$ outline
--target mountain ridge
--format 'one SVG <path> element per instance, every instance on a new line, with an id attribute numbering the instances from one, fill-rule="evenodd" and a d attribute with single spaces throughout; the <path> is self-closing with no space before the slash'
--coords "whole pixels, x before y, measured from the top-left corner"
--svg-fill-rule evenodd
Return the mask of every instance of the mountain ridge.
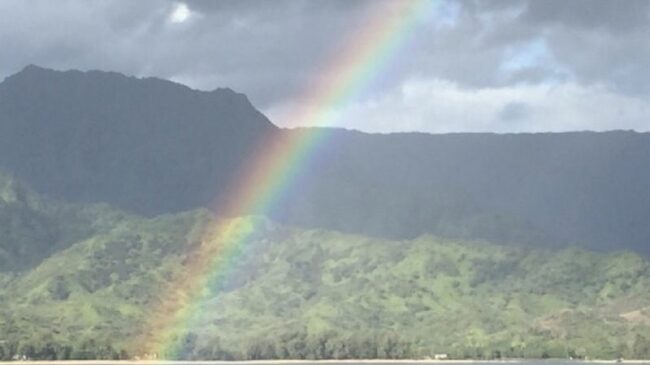
<path id="1" fill-rule="evenodd" d="M 20 70 L 5 77 L 3 81 L 0 81 L 0 85 L 6 81 L 14 79 L 26 74 L 33 75 L 38 73 L 43 74 L 56 74 L 67 75 L 65 74 L 114 76 L 133 81 L 152 81 L 161 84 L 175 87 L 196 93 L 207 94 L 217 94 L 221 93 L 234 95 L 247 101 L 249 105 L 253 106 L 245 93 L 238 92 L 229 87 L 219 87 L 209 90 L 197 89 L 176 81 L 153 76 L 136 76 L 116 71 L 107 71 L 99 69 L 90 69 L 86 70 L 70 69 L 62 70 L 33 64 L 29 64 Z M 439 133 L 422 131 L 373 132 L 343 127 L 309 127 L 305 126 L 287 127 L 281 127 L 271 121 L 269 122 L 277 128 L 289 130 L 316 129 L 338 130 L 369 135 L 416 135 L 439 136 L 487 136 L 491 135 L 504 136 L 512 135 L 516 136 L 523 135 L 557 135 L 590 134 L 627 133 L 646 135 L 644 134 L 650 134 L 650 131 L 639 131 L 632 129 L 588 130 L 576 130 L 556 132 L 552 131 L 520 132 L 443 132 Z"/>
<path id="2" fill-rule="evenodd" d="M 31 79 L 46 75 L 48 76 L 57 75 L 63 77 L 72 75 L 75 78 L 99 76 L 105 78 L 110 78 L 115 77 L 127 82 L 133 81 L 137 82 L 139 81 L 148 82 L 193 92 L 198 93 L 233 95 L 242 100 L 245 100 L 248 104 L 252 105 L 245 94 L 236 92 L 230 88 L 226 87 L 220 87 L 210 90 L 203 90 L 195 89 L 181 83 L 161 78 L 148 76 L 144 77 L 132 76 L 120 72 L 112 71 L 105 71 L 97 69 L 93 69 L 84 71 L 75 69 L 61 70 L 57 70 L 33 64 L 29 64 L 19 71 L 6 77 L 0 84 L 7 82 L 10 84 L 13 82 L 19 82 L 26 78 Z"/>

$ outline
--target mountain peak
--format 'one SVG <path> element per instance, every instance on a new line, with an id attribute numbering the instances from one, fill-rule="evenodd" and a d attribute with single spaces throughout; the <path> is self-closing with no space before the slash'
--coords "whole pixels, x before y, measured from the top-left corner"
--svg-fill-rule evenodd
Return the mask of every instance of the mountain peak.
<path id="1" fill-rule="evenodd" d="M 46 71 L 53 71 L 55 70 L 45 68 L 34 64 L 29 64 L 25 66 L 19 73 L 31 72 Z"/>
<path id="2" fill-rule="evenodd" d="M 109 201 L 145 214 L 181 210 L 196 206 L 189 197 L 195 194 L 214 197 L 215 186 L 220 186 L 236 167 L 239 160 L 258 144 L 261 138 L 278 129 L 241 94 L 224 87 L 213 91 L 198 91 L 174 82 L 157 78 L 140 78 L 106 71 L 60 71 L 30 65 L 0 83 L 0 166 L 26 179 L 37 191 L 59 198 L 88 202 Z M 166 199 L 160 199 L 160 192 L 147 188 L 162 183 L 166 186 Z M 140 181 L 136 192 L 124 180 Z M 196 176 L 190 184 L 185 181 L 185 176 Z"/>
<path id="3" fill-rule="evenodd" d="M 237 92 L 228 87 L 218 87 L 211 91 L 202 91 L 177 82 L 156 77 L 140 77 L 127 75 L 119 72 L 98 70 L 58 70 L 33 64 L 28 64 L 20 71 L 7 77 L 0 85 L 5 84 L 12 85 L 4 87 L 9 87 L 27 83 L 31 87 L 36 87 L 35 83 L 44 82 L 60 82 L 67 83 L 61 87 L 74 87 L 73 83 L 78 84 L 82 83 L 92 87 L 110 86 L 115 88 L 119 87 L 143 89 L 153 93 L 163 90 L 180 94 L 186 93 L 196 95 L 202 95 L 225 99 L 227 103 L 237 102 L 251 108 L 255 108 L 245 94 Z"/>
<path id="4" fill-rule="evenodd" d="M 4 81 L 0 82 L 0 86 L 5 84 L 10 83 L 15 80 L 20 80 L 33 77 L 33 75 L 41 74 L 49 72 L 56 72 L 55 70 L 44 68 L 40 66 L 32 64 L 28 64 L 19 71 L 6 77 Z"/>
<path id="5" fill-rule="evenodd" d="M 112 71 L 90 70 L 85 71 L 75 70 L 61 71 L 32 64 L 28 64 L 20 71 L 6 78 L 0 85 L 0 97 L 14 99 L 27 99 L 38 97 L 31 106 L 36 107 L 48 102 L 48 99 L 58 104 L 65 103 L 74 105 L 75 109 L 84 108 L 88 102 L 95 105 L 104 104 L 103 108 L 108 109 L 110 105 L 121 108 L 130 103 L 130 108 L 141 109 L 167 108 L 171 105 L 183 104 L 196 113 L 203 113 L 203 118 L 214 119 L 217 114 L 216 106 L 225 109 L 235 109 L 248 115 L 244 118 L 237 118 L 237 124 L 254 123 L 256 128 L 275 129 L 274 125 L 254 107 L 245 94 L 239 93 L 229 88 L 220 87 L 210 91 L 201 91 L 173 81 L 154 77 L 135 77 Z M 234 115 L 228 111 L 227 115 Z"/>

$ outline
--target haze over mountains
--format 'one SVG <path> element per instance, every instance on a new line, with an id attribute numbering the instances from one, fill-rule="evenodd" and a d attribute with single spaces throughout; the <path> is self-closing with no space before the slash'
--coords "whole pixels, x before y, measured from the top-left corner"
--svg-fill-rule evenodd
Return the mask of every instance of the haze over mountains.
<path id="1" fill-rule="evenodd" d="M 290 196 L 269 214 L 276 221 L 309 228 L 322 228 L 394 239 L 413 238 L 425 233 L 446 236 L 555 247 L 571 244 L 600 249 L 627 248 L 646 253 L 650 252 L 650 226 L 646 224 L 650 213 L 650 134 L 630 132 L 535 134 L 464 134 L 432 135 L 413 133 L 380 135 L 335 129 L 307 169 L 303 170 Z M 0 169 L 11 172 L 44 195 L 74 202 L 106 202 L 129 211 L 150 216 L 200 207 L 217 207 L 230 197 L 226 189 L 236 178 L 239 167 L 251 152 L 277 136 L 296 132 L 277 128 L 248 102 L 245 96 L 224 88 L 205 93 L 160 79 L 138 79 L 111 72 L 61 72 L 30 66 L 0 83 Z"/>
<path id="2" fill-rule="evenodd" d="M 275 359 L 426 358 L 442 352 L 456 359 L 541 358 L 650 358 L 650 264 L 646 258 L 631 252 L 597 253 L 575 248 L 557 250 L 512 247 L 469 240 L 452 240 L 426 235 L 413 240 L 393 241 L 316 229 L 310 230 L 282 225 L 261 217 L 240 217 L 227 220 L 228 224 L 255 231 L 235 257 L 215 257 L 229 266 L 227 277 L 201 287 L 201 299 L 192 303 L 192 318 L 175 327 L 173 342 L 148 348 L 146 340 L 152 336 L 150 324 L 175 313 L 159 312 L 160 302 L 179 295 L 173 279 L 194 271 L 191 258 L 205 244 L 204 235 L 219 218 L 204 209 L 146 219 L 103 205 L 62 204 L 45 199 L 8 175 L 0 176 L 0 359 L 9 360 L 15 355 L 36 359 L 131 359 L 153 354 L 169 359 Z M 229 245 L 215 240 L 209 245 Z"/>
<path id="3" fill-rule="evenodd" d="M 233 197 L 229 188 L 239 180 L 245 160 L 276 138 L 283 138 L 298 131 L 277 128 L 241 95 L 225 88 L 205 93 L 160 79 L 139 79 L 108 72 L 61 72 L 30 66 L 0 84 L 0 360 L 23 356 L 33 359 L 130 359 L 152 353 L 168 359 L 288 359 L 425 358 L 443 352 L 454 358 L 650 358 L 650 272 L 647 219 L 650 215 L 650 134 L 628 132 L 501 135 L 491 134 L 432 135 L 413 133 L 382 135 L 337 129 L 327 130 L 328 138 L 301 171 L 288 196 L 264 217 L 241 211 L 225 218 L 219 207 Z M 193 318 L 175 329 L 169 345 L 157 347 L 148 345 L 157 321 L 177 314 L 154 310 L 181 293 L 173 285 L 180 279 L 203 281 L 192 260 L 203 253 L 220 253 L 239 243 L 235 253 L 211 256 L 204 262 L 229 268 L 220 280 L 206 280 L 192 306 Z M 253 232 L 243 243 L 232 235 L 208 240 L 216 222 L 225 222 L 240 232 Z"/>

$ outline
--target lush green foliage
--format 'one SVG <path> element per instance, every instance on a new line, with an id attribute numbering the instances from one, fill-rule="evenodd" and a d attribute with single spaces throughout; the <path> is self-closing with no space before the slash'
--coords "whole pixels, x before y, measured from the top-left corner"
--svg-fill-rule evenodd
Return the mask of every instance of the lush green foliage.
<path id="1" fill-rule="evenodd" d="M 645 258 L 631 252 L 599 253 L 579 249 L 541 250 L 423 236 L 415 240 L 393 241 L 321 230 L 305 230 L 278 225 L 260 217 L 237 218 L 238 224 L 255 224 L 257 234 L 241 248 L 228 279 L 211 286 L 178 338 L 180 351 L 174 355 L 183 358 L 251 359 L 262 358 L 419 358 L 445 352 L 456 358 L 535 357 L 650 357 L 650 266 Z M 167 287 L 186 268 L 187 259 L 215 218 L 205 210 L 148 219 L 119 213 L 106 207 L 80 207 L 44 201 L 7 177 L 0 193 L 0 212 L 6 232 L 1 238 L 0 301 L 0 357 L 9 358 L 17 354 L 35 358 L 123 358 L 143 355 L 139 340 L 145 336 L 157 303 L 172 294 Z"/>

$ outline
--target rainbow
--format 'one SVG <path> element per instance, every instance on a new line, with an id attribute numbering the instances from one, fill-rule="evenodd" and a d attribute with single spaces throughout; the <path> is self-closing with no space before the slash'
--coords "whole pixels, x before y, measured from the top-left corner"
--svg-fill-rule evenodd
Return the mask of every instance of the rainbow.
<path id="1" fill-rule="evenodd" d="M 435 0 L 402 0 L 389 2 L 376 9 L 360 34 L 330 62 L 321 82 L 309 88 L 300 100 L 310 100 L 309 106 L 298 110 L 291 118 L 293 125 L 333 125 L 335 114 L 361 94 L 394 57 L 424 16 L 434 10 Z M 219 288 L 232 272 L 234 264 L 245 249 L 256 228 L 250 221 L 233 219 L 221 219 L 212 225 L 201 242 L 193 247 L 183 265 L 184 269 L 170 284 L 159 306 L 152 311 L 150 323 L 138 348 L 142 353 L 155 354 L 160 358 L 173 359 L 179 357 L 180 343 L 179 337 L 196 318 L 199 304 L 210 295 L 210 288 Z M 321 128 L 303 128 L 293 130 L 267 141 L 248 160 L 239 179 L 235 182 L 229 205 L 217 210 L 225 216 L 230 212 L 245 212 L 263 215 L 269 212 L 290 190 L 302 168 L 307 165 L 320 146 L 327 140 L 330 130 Z"/>

